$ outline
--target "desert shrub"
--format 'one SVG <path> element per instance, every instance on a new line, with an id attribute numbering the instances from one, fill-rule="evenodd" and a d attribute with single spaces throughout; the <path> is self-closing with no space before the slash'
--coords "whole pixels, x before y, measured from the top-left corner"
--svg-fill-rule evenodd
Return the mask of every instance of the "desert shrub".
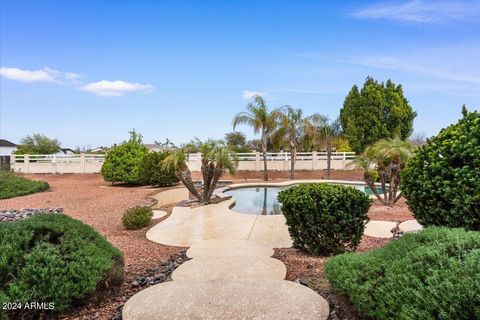
<path id="1" fill-rule="evenodd" d="M 33 193 L 48 190 L 49 186 L 47 182 L 30 180 L 19 175 L 11 172 L 0 170 L 0 199 L 13 198 L 11 197 L 21 196 Z"/>
<path id="2" fill-rule="evenodd" d="M 126 229 L 138 229 L 143 227 L 149 224 L 153 215 L 153 210 L 149 207 L 134 207 L 126 210 L 122 218 L 122 223 Z"/>
<path id="3" fill-rule="evenodd" d="M 105 181 L 114 183 L 117 182 L 123 182 L 129 184 L 135 184 L 139 183 L 138 171 L 140 163 L 144 156 L 148 153 L 148 149 L 143 145 L 141 137 L 134 129 L 130 134 L 130 139 L 119 145 L 116 145 L 108 151 L 104 162 L 101 169 L 101 173 Z"/>
<path id="4" fill-rule="evenodd" d="M 435 137 L 428 139 L 426 144 L 420 147 L 415 156 L 408 163 L 402 175 L 401 189 L 416 219 L 423 225 L 433 225 L 455 227 L 463 227 L 470 230 L 480 230 L 480 115 L 477 111 L 468 113 L 464 106 L 463 117 L 457 123 L 444 129 Z"/>
<path id="5" fill-rule="evenodd" d="M 416 319 L 432 320 L 463 319 L 480 319 L 480 233 L 461 229 L 431 227 L 419 232 L 406 235 L 380 249 L 361 254 L 347 253 L 328 259 L 324 271 L 331 284 L 342 293 L 347 295 L 359 312 L 370 318 L 379 320 Z"/>
<path id="6" fill-rule="evenodd" d="M 163 187 L 166 186 L 170 186 L 179 182 L 179 180 L 176 176 L 173 168 L 169 168 L 164 166 L 161 162 L 171 153 L 166 151 L 164 152 L 152 152 L 145 155 L 142 159 L 139 165 L 138 174 L 138 179 L 140 183 L 150 185 Z"/>
<path id="7" fill-rule="evenodd" d="M 319 183 L 298 184 L 279 193 L 278 199 L 282 206 L 282 211 L 285 217 L 289 232 L 295 247 L 314 254 L 336 254 L 342 252 L 346 249 L 355 249 L 361 240 L 365 225 L 368 220 L 367 212 L 371 204 L 371 199 L 362 192 L 352 187 Z"/>
<path id="8" fill-rule="evenodd" d="M 123 257 L 121 253 L 91 227 L 79 221 L 61 214 L 40 214 L 25 220 L 4 223 L 0 223 L 0 303 L 7 302 L 25 303 L 30 302 L 53 302 L 54 306 L 53 312 L 59 312 L 85 299 L 103 288 L 119 286 L 123 280 Z M 11 311 L 10 317 L 15 318 L 28 318 L 38 316 L 38 310 Z"/>

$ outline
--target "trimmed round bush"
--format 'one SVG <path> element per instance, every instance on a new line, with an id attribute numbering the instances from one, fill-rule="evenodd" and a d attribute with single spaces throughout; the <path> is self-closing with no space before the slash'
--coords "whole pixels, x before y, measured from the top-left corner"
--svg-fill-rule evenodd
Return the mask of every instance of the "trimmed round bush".
<path id="1" fill-rule="evenodd" d="M 62 214 L 40 214 L 25 220 L 19 220 L 14 222 L 0 223 L 0 307 L 6 302 L 23 304 L 31 302 L 46 303 L 53 303 L 54 307 L 50 312 L 60 312 L 77 303 L 83 301 L 94 293 L 99 293 L 107 288 L 119 287 L 123 281 L 123 257 L 121 252 L 114 247 L 91 227 L 79 221 Z M 38 315 L 41 310 L 28 310 L 24 309 L 19 311 L 12 310 L 8 312 L 11 318 L 33 318 Z"/>
<path id="2" fill-rule="evenodd" d="M 408 234 L 389 243 L 385 247 L 361 254 L 347 253 L 331 258 L 325 264 L 324 272 L 331 284 L 343 294 L 346 294 L 362 315 L 372 319 L 383 320 L 412 319 L 435 320 L 466 319 L 480 319 L 480 232 L 466 231 L 462 228 L 452 229 L 441 227 L 430 227 L 420 232 Z"/>
<path id="3" fill-rule="evenodd" d="M 480 230 L 480 115 L 477 111 L 468 113 L 463 107 L 463 117 L 459 122 L 444 129 L 435 137 L 428 139 L 427 143 L 418 150 L 413 158 L 408 162 L 401 179 L 401 189 L 416 219 L 425 226 L 432 225 L 454 227 L 463 227 L 469 230 Z"/>
<path id="4" fill-rule="evenodd" d="M 138 229 L 147 226 L 150 222 L 153 215 L 153 210 L 149 207 L 133 207 L 126 210 L 122 218 L 123 225 L 127 229 Z"/>
<path id="5" fill-rule="evenodd" d="M 175 184 L 179 182 L 179 180 L 175 174 L 173 168 L 167 168 L 162 165 L 162 161 L 168 156 L 170 155 L 170 152 L 167 151 L 163 152 L 151 152 L 145 155 L 139 164 L 138 175 L 139 182 L 143 184 L 161 187 L 170 186 Z"/>
<path id="6" fill-rule="evenodd" d="M 362 192 L 352 187 L 319 183 L 308 183 L 291 187 L 279 193 L 278 199 L 282 206 L 282 212 L 286 218 L 286 222 L 294 247 L 313 254 L 323 254 L 327 255 L 340 253 L 348 249 L 354 250 L 360 242 L 363 234 L 365 225 L 368 220 L 367 212 L 371 204 L 371 199 Z"/>
<path id="7" fill-rule="evenodd" d="M 138 172 L 140 163 L 144 156 L 148 154 L 148 149 L 142 142 L 142 137 L 134 130 L 130 132 L 130 139 L 112 147 L 106 154 L 105 160 L 101 169 L 101 173 L 105 181 L 110 182 L 113 184 L 117 182 L 121 182 L 132 185 L 135 184 L 139 184 L 139 179 Z"/>

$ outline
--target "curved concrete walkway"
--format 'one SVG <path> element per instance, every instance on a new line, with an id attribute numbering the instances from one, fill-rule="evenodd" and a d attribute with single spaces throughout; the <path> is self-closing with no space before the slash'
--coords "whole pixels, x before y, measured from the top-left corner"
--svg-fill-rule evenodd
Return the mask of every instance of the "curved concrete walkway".
<path id="1" fill-rule="evenodd" d="M 286 266 L 280 261 L 270 257 L 273 253 L 272 247 L 266 247 L 252 241 L 242 241 L 218 238 L 198 241 L 187 251 L 188 256 L 193 258 L 180 266 L 172 274 L 172 281 L 153 286 L 138 293 L 128 300 L 123 309 L 122 314 L 124 320 L 157 319 L 316 319 L 325 320 L 329 314 L 329 306 L 325 299 L 307 287 L 284 279 L 286 275 Z"/>
<path id="2" fill-rule="evenodd" d="M 290 247 L 292 243 L 283 215 L 263 216 L 242 214 L 229 210 L 235 199 L 230 199 L 220 203 L 192 208 L 175 206 L 170 217 L 155 226 L 147 232 L 147 239 L 166 245 L 190 247 L 186 254 L 193 260 L 187 261 L 175 270 L 172 275 L 173 281 L 162 283 L 141 291 L 128 300 L 123 309 L 123 320 L 155 319 L 314 319 L 325 320 L 329 314 L 329 307 L 326 300 L 309 288 L 293 282 L 285 281 L 286 269 L 284 263 L 270 257 L 274 254 L 273 248 Z M 365 234 L 373 237 L 390 238 L 396 223 L 389 221 L 371 221 L 366 224 Z M 414 220 L 403 222 L 399 227 L 403 231 L 414 231 L 422 227 Z"/>

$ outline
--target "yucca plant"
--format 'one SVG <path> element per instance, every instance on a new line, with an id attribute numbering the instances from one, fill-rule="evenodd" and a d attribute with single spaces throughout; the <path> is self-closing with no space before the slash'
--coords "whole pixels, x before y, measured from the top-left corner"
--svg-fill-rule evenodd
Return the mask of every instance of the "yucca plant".
<path id="1" fill-rule="evenodd" d="M 381 203 L 385 205 L 392 206 L 401 198 L 401 193 L 398 189 L 400 181 L 400 173 L 405 167 L 407 160 L 412 157 L 416 148 L 411 142 L 405 141 L 395 138 L 396 139 L 381 140 L 370 146 L 359 156 L 352 162 L 355 166 L 363 168 L 364 172 L 364 179 L 366 183 L 371 189 L 374 194 Z M 383 197 L 378 193 L 375 182 L 379 179 L 383 193 Z"/>

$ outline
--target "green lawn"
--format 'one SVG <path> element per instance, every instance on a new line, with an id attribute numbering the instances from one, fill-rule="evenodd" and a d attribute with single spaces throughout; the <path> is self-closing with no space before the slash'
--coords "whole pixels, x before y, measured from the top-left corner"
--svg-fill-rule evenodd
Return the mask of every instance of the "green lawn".
<path id="1" fill-rule="evenodd" d="M 6 199 L 29 194 L 33 193 L 48 190 L 49 186 L 47 182 L 38 181 L 34 181 L 13 173 L 0 171 L 0 199 Z"/>

